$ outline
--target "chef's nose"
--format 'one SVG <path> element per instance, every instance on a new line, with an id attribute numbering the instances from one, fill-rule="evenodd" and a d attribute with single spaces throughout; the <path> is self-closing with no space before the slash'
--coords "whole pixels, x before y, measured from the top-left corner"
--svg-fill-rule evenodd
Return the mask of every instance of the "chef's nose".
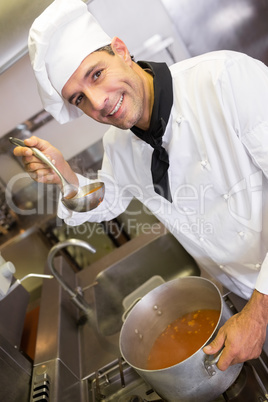
<path id="1" fill-rule="evenodd" d="M 107 94 L 102 90 L 98 88 L 93 88 L 95 89 L 89 88 L 85 91 L 85 94 L 90 103 L 93 110 L 102 110 L 105 106 L 105 104 L 107 100 Z"/>

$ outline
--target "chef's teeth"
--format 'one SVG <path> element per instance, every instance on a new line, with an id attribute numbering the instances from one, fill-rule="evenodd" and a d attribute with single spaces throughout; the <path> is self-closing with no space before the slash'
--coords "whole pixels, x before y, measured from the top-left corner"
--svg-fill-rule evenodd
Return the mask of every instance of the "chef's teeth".
<path id="1" fill-rule="evenodd" d="M 119 109 L 122 104 L 123 99 L 123 95 L 122 95 L 118 103 L 114 109 L 110 114 L 110 116 L 114 115 Z"/>

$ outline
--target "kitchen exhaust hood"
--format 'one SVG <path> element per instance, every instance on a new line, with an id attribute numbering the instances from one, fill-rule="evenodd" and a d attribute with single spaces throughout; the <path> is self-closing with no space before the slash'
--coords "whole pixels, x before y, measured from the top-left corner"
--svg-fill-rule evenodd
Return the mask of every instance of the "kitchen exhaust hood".
<path id="1" fill-rule="evenodd" d="M 40 15 L 47 6 L 52 3 L 52 0 L 1 0 L 0 5 L 0 75 L 28 52 L 27 44 L 28 34 L 30 27 L 37 16 Z M 86 1 L 88 4 L 90 1 Z"/>

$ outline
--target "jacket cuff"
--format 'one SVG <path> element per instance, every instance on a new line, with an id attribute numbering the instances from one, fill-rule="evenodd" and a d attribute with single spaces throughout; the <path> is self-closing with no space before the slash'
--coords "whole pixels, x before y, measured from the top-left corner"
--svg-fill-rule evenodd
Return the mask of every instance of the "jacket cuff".
<path id="1" fill-rule="evenodd" d="M 255 285 L 255 289 L 261 293 L 266 294 L 268 294 L 268 252 L 263 262 Z"/>

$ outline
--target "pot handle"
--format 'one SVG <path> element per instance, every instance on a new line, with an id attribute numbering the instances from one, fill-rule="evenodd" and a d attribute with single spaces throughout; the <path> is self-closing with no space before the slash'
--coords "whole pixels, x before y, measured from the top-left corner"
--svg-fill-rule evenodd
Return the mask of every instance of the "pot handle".
<path id="1" fill-rule="evenodd" d="M 206 355 L 204 362 L 204 366 L 209 376 L 214 376 L 216 373 L 216 365 L 218 362 L 222 354 L 223 350 L 223 348 L 215 355 Z"/>
<path id="2" fill-rule="evenodd" d="M 122 320 L 124 323 L 128 315 L 133 308 L 141 299 L 141 297 L 138 298 L 132 302 L 132 303 L 125 311 L 122 316 Z"/>

